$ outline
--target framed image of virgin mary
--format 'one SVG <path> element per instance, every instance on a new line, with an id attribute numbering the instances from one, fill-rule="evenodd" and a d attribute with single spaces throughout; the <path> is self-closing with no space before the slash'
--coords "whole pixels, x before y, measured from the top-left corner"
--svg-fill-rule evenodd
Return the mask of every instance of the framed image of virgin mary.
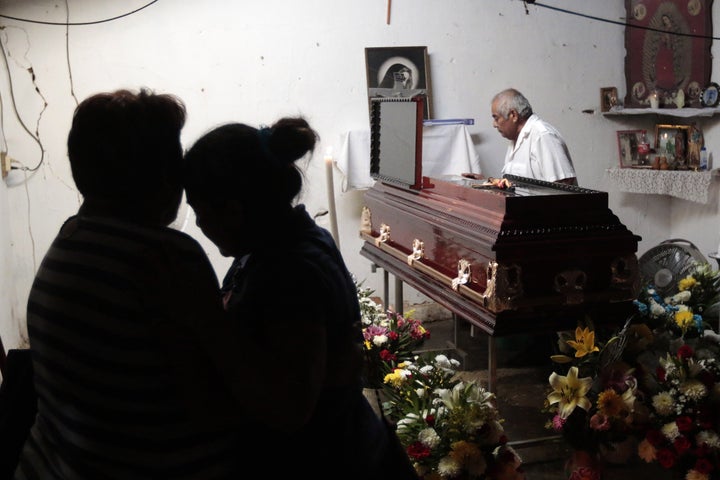
<path id="1" fill-rule="evenodd" d="M 625 0 L 627 20 L 625 32 L 626 55 L 625 60 L 626 94 L 625 108 L 649 108 L 649 94 L 657 92 L 661 100 L 661 107 L 670 103 L 679 90 L 683 90 L 687 106 L 700 107 L 700 92 L 710 82 L 712 63 L 711 51 L 712 37 L 712 0 Z"/>
<path id="2" fill-rule="evenodd" d="M 424 110 L 424 119 L 430 119 L 432 114 L 432 101 L 428 50 L 426 46 L 403 46 L 399 47 L 365 47 L 366 74 L 368 93 L 368 97 L 390 97 L 409 98 L 419 95 L 425 95 Z"/>

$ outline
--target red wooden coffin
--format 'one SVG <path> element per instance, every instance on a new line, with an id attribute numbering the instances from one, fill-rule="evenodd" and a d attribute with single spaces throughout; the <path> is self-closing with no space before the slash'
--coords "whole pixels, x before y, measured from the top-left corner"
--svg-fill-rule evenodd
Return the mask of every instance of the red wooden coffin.
<path id="1" fill-rule="evenodd" d="M 574 327 L 577 320 L 588 313 L 619 323 L 634 310 L 632 303 L 639 290 L 639 274 L 636 254 L 639 237 L 628 230 L 609 209 L 607 192 L 507 175 L 510 188 L 499 188 L 484 180 L 423 178 L 424 187 L 420 190 L 378 182 L 365 193 L 361 235 L 365 240 L 360 254 L 491 335 L 545 331 Z"/>

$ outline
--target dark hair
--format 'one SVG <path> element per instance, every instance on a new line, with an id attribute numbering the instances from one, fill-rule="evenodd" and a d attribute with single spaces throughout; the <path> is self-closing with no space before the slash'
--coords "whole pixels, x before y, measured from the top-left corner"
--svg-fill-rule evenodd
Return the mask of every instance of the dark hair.
<path id="1" fill-rule="evenodd" d="M 186 121 L 186 110 L 182 101 L 177 97 L 167 94 L 156 94 L 144 88 L 136 92 L 124 89 L 90 96 L 79 104 L 75 110 L 68 139 L 68 152 L 73 178 L 78 189 L 85 197 L 98 197 L 117 200 L 140 197 L 158 187 L 160 182 L 179 180 L 182 151 L 180 133 Z"/>
<path id="2" fill-rule="evenodd" d="M 295 162 L 313 150 L 319 137 L 303 117 L 284 117 L 270 127 L 255 128 L 242 123 L 229 123 L 215 128 L 198 139 L 185 155 L 185 186 L 189 202 L 198 199 L 220 205 L 229 200 L 238 200 L 244 203 L 259 202 L 269 208 L 291 204 L 303 188 L 303 175 Z"/>

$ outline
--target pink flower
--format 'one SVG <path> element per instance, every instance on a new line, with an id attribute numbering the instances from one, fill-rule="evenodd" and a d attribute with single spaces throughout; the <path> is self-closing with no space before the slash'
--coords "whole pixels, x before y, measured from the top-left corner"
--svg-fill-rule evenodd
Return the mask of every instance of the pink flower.
<path id="1" fill-rule="evenodd" d="M 601 480 L 601 473 L 598 469 L 584 466 L 583 467 L 579 467 L 572 471 L 569 480 Z"/>
<path id="2" fill-rule="evenodd" d="M 610 429 L 611 425 L 608 417 L 599 413 L 595 413 L 590 419 L 590 428 L 597 431 L 607 431 Z"/>

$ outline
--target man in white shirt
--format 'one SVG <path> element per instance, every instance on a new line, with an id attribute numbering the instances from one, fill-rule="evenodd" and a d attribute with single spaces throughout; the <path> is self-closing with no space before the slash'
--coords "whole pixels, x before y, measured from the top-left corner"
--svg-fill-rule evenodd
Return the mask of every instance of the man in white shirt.
<path id="1" fill-rule="evenodd" d="M 504 137 L 511 141 L 506 154 L 502 173 L 548 181 L 574 185 L 578 184 L 573 164 L 566 144 L 558 130 L 534 113 L 530 104 L 523 94 L 514 89 L 506 89 L 495 95 L 492 100 L 491 107 L 494 128 Z"/>

